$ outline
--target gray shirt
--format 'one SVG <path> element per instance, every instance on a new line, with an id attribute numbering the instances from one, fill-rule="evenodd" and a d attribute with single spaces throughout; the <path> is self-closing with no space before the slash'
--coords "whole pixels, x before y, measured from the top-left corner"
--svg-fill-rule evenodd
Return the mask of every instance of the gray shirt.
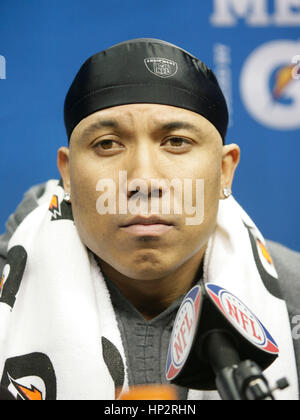
<path id="1" fill-rule="evenodd" d="M 166 364 L 168 349 L 174 322 L 183 297 L 179 298 L 174 302 L 167 309 L 151 320 L 146 320 L 130 302 L 124 297 L 120 291 L 107 277 L 106 281 L 114 308 L 124 347 L 127 363 L 129 385 L 146 384 L 158 384 L 167 383 L 166 376 Z M 177 387 L 178 397 L 183 400 L 187 398 L 187 389 L 181 387 Z"/>

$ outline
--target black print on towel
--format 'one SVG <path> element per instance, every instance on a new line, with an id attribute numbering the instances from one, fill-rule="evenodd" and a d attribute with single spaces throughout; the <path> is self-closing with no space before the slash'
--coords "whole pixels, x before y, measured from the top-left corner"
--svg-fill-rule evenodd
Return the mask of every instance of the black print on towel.
<path id="1" fill-rule="evenodd" d="M 248 226 L 244 221 L 244 224 L 248 231 L 252 249 L 256 265 L 264 285 L 269 292 L 274 296 L 280 299 L 284 299 L 283 298 L 279 283 L 278 278 L 275 277 L 275 268 L 271 257 L 267 249 L 258 236 L 254 227 Z"/>
<path id="2" fill-rule="evenodd" d="M 32 353 L 29 354 L 7 359 L 5 363 L 3 374 L 1 381 L 1 385 L 7 388 L 12 395 L 18 400 L 56 400 L 57 396 L 57 389 L 55 372 L 50 359 L 44 353 Z"/>
<path id="3" fill-rule="evenodd" d="M 51 221 L 66 220 L 74 220 L 73 218 L 72 207 L 70 203 L 67 203 L 64 199 L 60 204 L 59 198 L 57 195 L 53 195 L 49 206 L 49 210 L 52 214 L 52 216 Z"/>
<path id="4" fill-rule="evenodd" d="M 0 284 L 0 302 L 8 304 L 12 309 L 15 303 L 16 296 L 20 287 L 21 281 L 25 270 L 27 259 L 27 252 L 22 246 L 18 245 L 10 249 L 7 256 L 7 260 L 2 273 Z"/>
<path id="5" fill-rule="evenodd" d="M 123 387 L 125 376 L 125 369 L 123 361 L 121 355 L 119 351 L 116 347 L 111 341 L 104 337 L 102 337 L 102 346 L 103 358 L 113 380 L 115 385 L 115 390 L 117 391 Z"/>

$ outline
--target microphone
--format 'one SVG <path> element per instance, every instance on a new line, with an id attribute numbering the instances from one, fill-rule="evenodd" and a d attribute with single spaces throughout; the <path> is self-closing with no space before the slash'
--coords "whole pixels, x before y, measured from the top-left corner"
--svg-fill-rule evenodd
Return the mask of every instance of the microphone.
<path id="1" fill-rule="evenodd" d="M 185 297 L 176 316 L 169 347 L 166 368 L 166 378 L 174 384 L 192 389 L 213 390 L 217 388 L 222 399 L 233 400 L 258 399 L 275 399 L 263 374 L 263 371 L 275 361 L 279 353 L 277 344 L 263 324 L 249 308 L 237 297 L 225 289 L 212 283 L 194 286 Z M 289 384 L 283 379 L 277 382 L 277 389 L 283 389 Z"/>

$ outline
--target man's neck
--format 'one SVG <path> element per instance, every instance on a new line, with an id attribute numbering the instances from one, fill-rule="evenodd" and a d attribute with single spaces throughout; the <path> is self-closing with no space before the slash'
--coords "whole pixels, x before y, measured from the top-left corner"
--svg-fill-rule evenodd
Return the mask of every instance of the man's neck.
<path id="1" fill-rule="evenodd" d="M 149 320 L 157 316 L 173 303 L 176 299 L 188 292 L 202 274 L 204 254 L 206 247 L 197 253 L 174 271 L 166 276 L 152 280 L 136 279 L 130 278 L 117 271 L 111 266 L 99 258 L 97 259 L 103 273 L 107 277 L 117 286 L 122 293 L 136 308 L 145 318 Z"/>

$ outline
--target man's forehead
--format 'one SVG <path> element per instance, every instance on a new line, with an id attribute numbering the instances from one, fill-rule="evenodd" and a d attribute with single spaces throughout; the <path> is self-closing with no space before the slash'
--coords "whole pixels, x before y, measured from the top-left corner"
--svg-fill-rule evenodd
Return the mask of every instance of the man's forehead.
<path id="1" fill-rule="evenodd" d="M 162 129 L 166 130 L 183 129 L 189 129 L 195 131 L 202 132 L 209 129 L 214 129 L 214 127 L 207 119 L 192 111 L 173 106 L 154 104 L 129 104 L 120 106 L 113 107 L 96 112 L 90 115 L 81 121 L 74 130 L 77 135 L 81 136 L 95 130 L 107 127 L 118 129 L 128 127 L 134 128 L 134 123 L 143 121 L 152 129 Z"/>

